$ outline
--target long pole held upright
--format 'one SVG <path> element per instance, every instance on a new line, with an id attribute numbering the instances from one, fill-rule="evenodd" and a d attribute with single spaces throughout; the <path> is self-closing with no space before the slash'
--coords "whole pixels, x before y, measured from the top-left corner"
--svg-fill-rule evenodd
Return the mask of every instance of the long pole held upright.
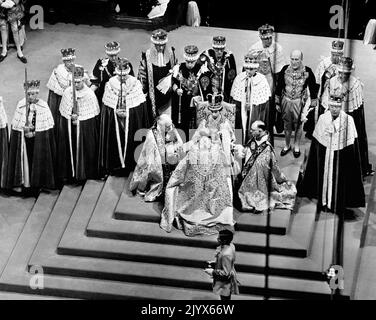
<path id="1" fill-rule="evenodd" d="M 25 124 L 27 128 L 29 125 L 29 110 L 30 106 L 29 105 L 29 101 L 27 91 L 27 85 L 28 79 L 27 72 L 27 68 L 25 68 L 25 81 L 24 86 L 25 96 L 26 112 L 26 122 Z"/>

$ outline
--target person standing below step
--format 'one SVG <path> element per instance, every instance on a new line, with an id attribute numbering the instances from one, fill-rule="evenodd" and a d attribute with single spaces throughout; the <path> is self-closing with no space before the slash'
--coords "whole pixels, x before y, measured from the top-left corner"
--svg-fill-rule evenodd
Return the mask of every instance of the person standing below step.
<path id="1" fill-rule="evenodd" d="M 212 82 L 216 84 L 216 88 L 215 92 L 219 94 L 223 94 L 225 102 L 229 102 L 232 85 L 235 78 L 237 74 L 236 64 L 234 56 L 232 52 L 226 50 L 226 38 L 223 36 L 214 36 L 212 43 L 212 48 L 205 51 L 203 54 L 206 59 L 207 66 L 212 73 L 213 73 Z"/>
<path id="2" fill-rule="evenodd" d="M 358 135 L 359 146 L 362 170 L 363 176 L 373 175 L 374 171 L 369 161 L 368 148 L 368 141 L 366 128 L 363 91 L 363 85 L 359 79 L 351 75 L 354 68 L 352 58 L 348 57 L 342 57 L 338 67 L 338 75 L 331 78 L 324 94 L 322 104 L 326 110 L 328 107 L 328 96 L 333 95 L 339 95 L 343 97 L 342 110 L 353 117 Z"/>
<path id="3" fill-rule="evenodd" d="M 151 38 L 152 43 L 151 48 L 142 53 L 142 57 L 139 68 L 138 78 L 141 82 L 143 86 L 143 92 L 147 95 L 148 115 L 148 122 L 150 127 L 157 116 L 163 113 L 171 114 L 171 109 L 172 85 L 171 71 L 178 62 L 175 55 L 175 50 L 173 47 L 169 48 L 167 47 L 168 39 L 168 35 L 166 31 L 162 29 L 157 30 L 153 31 Z M 158 86 L 164 83 L 163 88 Z"/>
<path id="4" fill-rule="evenodd" d="M 281 112 L 284 125 L 285 141 L 285 146 L 281 151 L 281 156 L 285 156 L 291 149 L 291 140 L 292 132 L 295 131 L 293 155 L 296 159 L 301 155 L 300 147 L 300 143 L 302 135 L 302 120 L 305 114 L 304 110 L 308 96 L 307 88 L 309 92 L 311 100 L 311 107 L 315 107 L 317 104 L 317 89 L 315 77 L 311 69 L 303 64 L 303 53 L 299 50 L 295 50 L 291 52 L 290 59 L 291 60 L 290 64 L 283 67 L 277 84 L 275 100 L 277 112 Z"/>
<path id="5" fill-rule="evenodd" d="M 215 255 L 215 260 L 211 261 L 208 261 L 208 268 L 204 269 L 204 272 L 213 278 L 213 292 L 218 295 L 219 295 L 221 300 L 231 300 L 232 294 L 239 295 L 239 284 L 234 266 L 236 258 L 235 246 L 232 242 L 233 238 L 233 232 L 229 230 L 225 229 L 220 231 L 217 240 L 219 245 L 216 250 Z"/>
<path id="6" fill-rule="evenodd" d="M 258 72 L 259 64 L 258 59 L 259 55 L 257 51 L 251 51 L 245 55 L 243 67 L 244 71 L 236 76 L 231 92 L 232 101 L 236 104 L 236 112 L 235 129 L 242 129 L 242 143 L 244 143 L 250 139 L 248 135 L 252 123 L 257 120 L 260 120 L 266 123 L 269 131 L 272 135 L 272 125 L 269 126 L 270 122 L 271 124 L 269 111 L 271 92 L 268 82 L 265 76 Z"/>
<path id="7" fill-rule="evenodd" d="M 55 177 L 56 151 L 56 147 L 54 133 L 54 121 L 51 112 L 47 103 L 38 97 L 40 85 L 40 80 L 31 80 L 24 83 L 25 93 L 25 98 L 18 102 L 12 122 L 10 139 L 8 169 L 5 187 L 8 189 L 12 189 L 18 192 L 27 191 L 33 192 L 42 189 L 55 189 L 57 186 Z"/>
<path id="8" fill-rule="evenodd" d="M 21 0 L 0 0 L 0 27 L 2 43 L 2 52 L 0 56 L 0 63 L 7 57 L 8 42 L 9 36 L 8 23 L 11 29 L 14 41 L 17 51 L 17 57 L 22 63 L 26 64 L 27 60 L 22 51 L 20 38 L 19 33 L 19 21 L 23 18 L 25 14 L 23 5 Z"/>
<path id="9" fill-rule="evenodd" d="M 91 84 L 91 89 L 95 92 L 99 103 L 101 103 L 105 89 L 105 85 L 109 80 L 111 78 L 115 75 L 116 61 L 119 57 L 119 54 L 121 50 L 119 42 L 113 41 L 105 44 L 105 52 L 107 56 L 106 58 L 99 59 L 96 64 L 93 70 L 93 76 L 91 80 L 92 86 Z M 131 64 L 130 65 L 131 71 L 130 69 L 129 75 L 134 76 L 133 68 Z"/>
<path id="10" fill-rule="evenodd" d="M 8 124 L 7 117 L 3 103 L 3 99 L 0 95 L 0 189 L 4 188 L 5 186 L 5 180 L 7 175 L 8 157 L 9 143 Z"/>
<path id="11" fill-rule="evenodd" d="M 83 67 L 79 66 L 75 66 L 73 71 L 74 79 L 73 85 L 67 88 L 64 92 L 59 109 L 61 114 L 60 118 L 57 143 L 59 157 L 58 158 L 57 165 L 59 182 L 76 182 L 80 183 L 90 179 L 98 179 L 98 149 L 99 145 L 98 141 L 99 137 L 98 122 L 97 118 L 100 112 L 99 105 L 95 94 L 85 83 L 85 76 Z"/>
<path id="12" fill-rule="evenodd" d="M 57 137 L 57 133 L 60 115 L 59 109 L 62 97 L 64 92 L 67 88 L 71 86 L 72 80 L 72 71 L 75 64 L 76 57 L 75 53 L 75 49 L 71 48 L 66 49 L 61 49 L 62 59 L 63 63 L 58 65 L 52 72 L 47 84 L 47 88 L 49 89 L 48 101 L 47 101 L 54 119 L 55 124 L 55 134 Z"/>
<path id="13" fill-rule="evenodd" d="M 147 109 L 145 96 L 142 90 L 142 86 L 139 80 L 130 74 L 131 68 L 129 61 L 124 58 L 119 58 L 116 62 L 115 73 L 114 77 L 110 78 L 105 87 L 101 117 L 100 135 L 99 144 L 99 165 L 102 176 L 115 173 L 123 175 L 126 175 L 135 168 L 134 152 L 138 144 L 135 139 L 136 132 L 140 129 L 147 129 Z"/>

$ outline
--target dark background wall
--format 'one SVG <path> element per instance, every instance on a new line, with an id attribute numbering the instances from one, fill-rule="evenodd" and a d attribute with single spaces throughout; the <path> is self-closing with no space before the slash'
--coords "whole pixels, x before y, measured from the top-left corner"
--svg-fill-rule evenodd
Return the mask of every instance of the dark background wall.
<path id="1" fill-rule="evenodd" d="M 329 9 L 334 5 L 341 5 L 343 0 L 314 0 L 310 1 L 296 0 L 283 0 L 279 1 L 257 0 L 197 0 L 204 23 L 208 15 L 209 26 L 255 30 L 262 24 L 267 22 L 274 25 L 279 32 L 306 34 L 333 37 L 338 36 L 338 30 L 331 29 L 329 23 L 332 16 Z M 119 3 L 123 11 L 130 15 L 135 15 L 140 5 L 140 0 L 66 0 L 62 1 L 52 0 L 26 0 L 28 6 L 35 4 L 42 4 L 45 8 L 47 21 L 58 22 L 68 22 L 98 24 L 106 24 L 113 11 L 115 2 Z M 350 4 L 349 38 L 362 38 L 366 24 L 370 18 L 376 18 L 376 0 L 348 0 Z M 185 13 L 188 0 L 171 0 L 165 18 L 171 23 L 185 24 Z M 53 8 L 53 14 L 48 12 Z"/>

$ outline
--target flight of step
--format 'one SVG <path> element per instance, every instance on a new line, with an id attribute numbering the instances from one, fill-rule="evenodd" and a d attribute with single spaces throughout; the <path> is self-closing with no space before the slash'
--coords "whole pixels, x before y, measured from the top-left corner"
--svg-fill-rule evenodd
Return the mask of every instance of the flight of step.
<path id="1" fill-rule="evenodd" d="M 89 181 L 83 186 L 65 186 L 60 193 L 41 193 L 34 205 L 8 259 L 0 267 L 0 291 L 28 294 L 83 299 L 182 299 L 187 300 L 218 299 L 211 291 L 211 280 L 203 271 L 206 265 L 205 261 L 212 259 L 216 245 L 216 236 L 186 237 L 179 229 L 167 234 L 159 225 L 161 207 L 159 203 L 145 203 L 141 198 L 128 192 L 128 178 L 110 177 L 105 181 Z M 240 292 L 234 299 L 258 300 L 267 297 L 273 299 L 330 299 L 329 285 L 322 278 L 322 267 L 330 262 L 331 246 L 323 246 L 323 234 L 330 236 L 332 219 L 322 216 L 316 217 L 314 204 L 304 200 L 295 214 L 285 210 L 276 210 L 271 213 L 270 232 L 270 247 L 266 249 L 266 215 L 257 215 L 236 213 L 237 229 L 234 241 L 237 251 L 236 267 L 241 285 Z M 35 270 L 43 270 L 42 290 L 31 286 L 36 279 Z M 316 253 L 325 247 L 321 256 Z M 323 256 L 328 261 L 323 263 Z M 265 280 L 268 276 L 267 287 Z"/>

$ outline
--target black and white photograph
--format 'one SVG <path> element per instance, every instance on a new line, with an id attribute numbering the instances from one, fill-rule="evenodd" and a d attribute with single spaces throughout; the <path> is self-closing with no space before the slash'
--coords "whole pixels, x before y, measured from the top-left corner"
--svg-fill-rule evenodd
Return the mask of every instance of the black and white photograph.
<path id="1" fill-rule="evenodd" d="M 284 300 L 327 301 L 376 300 L 376 176 L 376 0 L 267 1 L 213 0 L 0 0 L 0 300 L 106 300 L 139 301 L 126 307 L 134 310 L 135 320 L 145 317 L 162 318 L 229 316 L 252 307 L 244 301 Z"/>

